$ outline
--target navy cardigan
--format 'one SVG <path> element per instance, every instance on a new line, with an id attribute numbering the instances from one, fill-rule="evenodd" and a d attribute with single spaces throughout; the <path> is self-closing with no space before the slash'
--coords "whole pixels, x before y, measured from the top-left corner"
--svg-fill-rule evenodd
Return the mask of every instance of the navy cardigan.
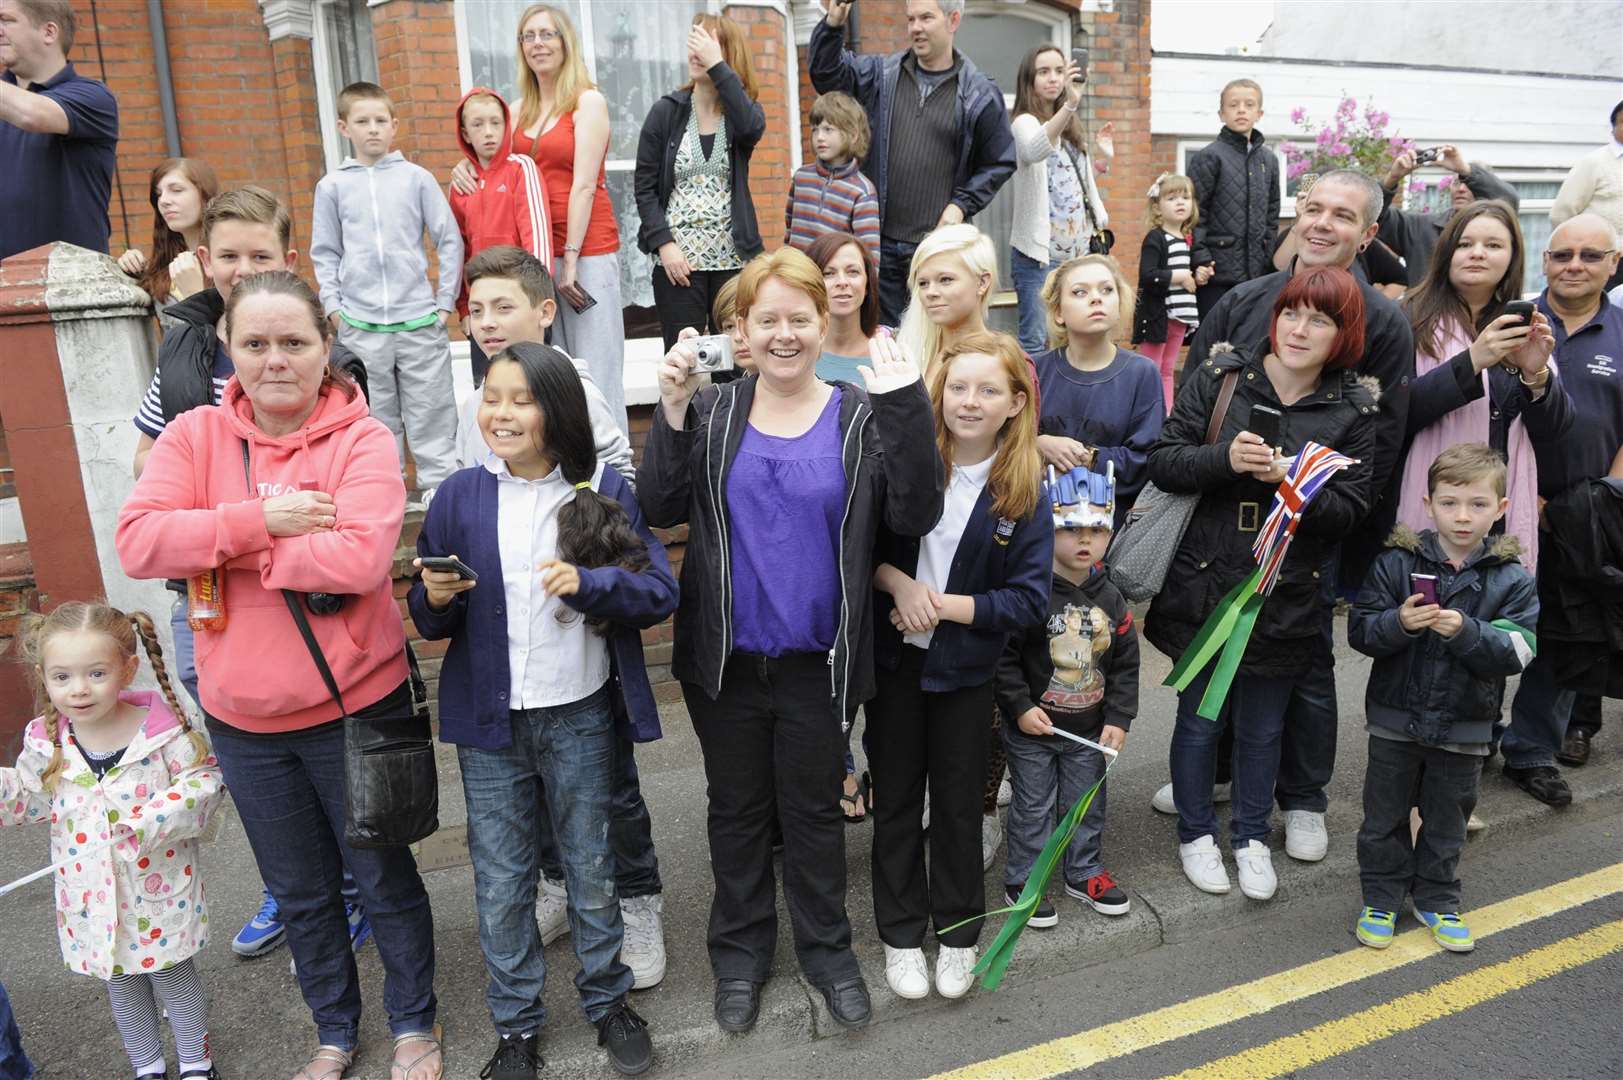
<path id="1" fill-rule="evenodd" d="M 956 550 L 943 593 L 972 596 L 975 612 L 971 624 L 942 621 L 935 627 L 920 683 L 925 691 L 943 692 L 990 683 L 1010 635 L 1046 620 L 1053 575 L 1054 532 L 1045 490 L 1040 494 L 1035 512 L 1015 522 L 993 513 L 991 485 L 986 486 L 976 501 Z M 889 620 L 895 602 L 887 592 L 874 590 L 875 660 L 880 669 L 895 670 L 899 663 L 904 636 Z M 910 575 L 916 575 L 921 538 L 896 536 L 887 530 L 881 536 L 875 562 L 887 562 Z"/>
<path id="2" fill-rule="evenodd" d="M 444 741 L 491 751 L 512 745 L 509 694 L 508 634 L 497 533 L 498 479 L 490 470 L 480 466 L 457 471 L 438 488 L 417 542 L 418 555 L 456 555 L 480 576 L 480 584 L 454 597 L 450 606 L 440 613 L 430 609 L 420 577 L 410 586 L 408 610 L 424 640 L 451 639 L 439 681 L 440 733 Z M 604 465 L 596 490 L 620 503 L 647 546 L 651 566 L 637 574 L 618 567 L 579 568 L 580 590 L 562 601 L 585 615 L 609 620 L 613 711 L 621 734 L 638 743 L 661 738 L 660 720 L 645 667 L 639 630 L 663 622 L 677 607 L 678 591 L 664 548 L 648 528 L 630 485 L 611 467 Z"/>

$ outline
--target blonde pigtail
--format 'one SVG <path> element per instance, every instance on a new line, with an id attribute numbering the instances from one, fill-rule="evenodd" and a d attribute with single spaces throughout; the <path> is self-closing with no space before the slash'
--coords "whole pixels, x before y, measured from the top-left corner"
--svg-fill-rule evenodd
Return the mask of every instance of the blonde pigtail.
<path id="1" fill-rule="evenodd" d="M 146 612 L 138 611 L 129 614 L 128 618 L 134 627 L 145 650 L 156 680 L 167 704 L 186 734 L 194 753 L 193 766 L 205 764 L 210 756 L 210 748 L 205 736 L 193 726 L 188 710 L 184 708 L 169 679 L 167 668 L 153 621 Z"/>

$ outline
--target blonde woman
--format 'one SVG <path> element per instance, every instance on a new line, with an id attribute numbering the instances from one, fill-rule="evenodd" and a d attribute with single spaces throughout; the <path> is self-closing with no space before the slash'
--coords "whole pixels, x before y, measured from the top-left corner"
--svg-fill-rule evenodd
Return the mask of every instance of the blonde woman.
<path id="1" fill-rule="evenodd" d="M 991 294 L 997 290 L 996 254 L 991 240 L 970 223 L 944 226 L 928 234 L 913 254 L 909 275 L 910 301 L 898 328 L 898 343 L 904 355 L 918 364 L 928 384 L 943 353 L 963 337 L 986 331 Z"/>

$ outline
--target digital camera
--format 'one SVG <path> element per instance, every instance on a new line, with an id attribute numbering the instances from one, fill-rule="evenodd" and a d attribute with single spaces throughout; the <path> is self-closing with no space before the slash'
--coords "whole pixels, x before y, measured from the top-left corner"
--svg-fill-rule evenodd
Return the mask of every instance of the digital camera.
<path id="1" fill-rule="evenodd" d="M 734 370 L 735 365 L 732 339 L 727 335 L 710 335 L 693 338 L 690 343 L 695 352 L 694 371 L 700 373 L 710 373 Z"/>

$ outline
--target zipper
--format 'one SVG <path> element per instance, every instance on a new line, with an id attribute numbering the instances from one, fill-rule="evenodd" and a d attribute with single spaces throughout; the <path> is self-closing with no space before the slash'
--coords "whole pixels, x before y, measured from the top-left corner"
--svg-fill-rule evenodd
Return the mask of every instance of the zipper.
<path id="1" fill-rule="evenodd" d="M 847 431 L 842 449 L 842 458 L 849 452 L 852 434 L 858 439 L 858 454 L 848 482 L 847 502 L 841 523 L 839 544 L 837 553 L 841 594 L 840 623 L 837 632 L 835 646 L 829 653 L 831 697 L 843 733 L 849 729 L 849 720 L 840 697 L 841 688 L 848 687 L 851 650 L 849 640 L 849 610 L 844 555 L 846 530 L 851 512 L 862 460 L 860 449 L 862 433 L 871 413 L 866 406 L 860 405 L 852 427 Z M 845 652 L 845 663 L 843 668 L 836 667 L 836 659 L 843 638 Z"/>
<path id="2" fill-rule="evenodd" d="M 388 286 L 385 250 L 375 184 L 375 165 L 367 167 L 367 174 L 375 241 L 377 250 L 379 270 L 379 277 L 383 293 L 384 323 L 393 322 Z"/>
<path id="3" fill-rule="evenodd" d="M 722 590 L 721 605 L 723 647 L 718 665 L 715 687 L 719 694 L 725 665 L 733 646 L 730 614 L 732 590 L 730 560 L 730 542 L 722 499 L 724 480 L 725 460 L 719 470 L 712 471 L 714 416 L 721 401 L 718 394 L 707 420 L 706 465 L 706 479 L 711 486 L 712 514 L 721 551 Z M 723 441 L 724 449 L 730 433 L 736 395 L 736 389 L 730 393 L 729 413 Z"/>

